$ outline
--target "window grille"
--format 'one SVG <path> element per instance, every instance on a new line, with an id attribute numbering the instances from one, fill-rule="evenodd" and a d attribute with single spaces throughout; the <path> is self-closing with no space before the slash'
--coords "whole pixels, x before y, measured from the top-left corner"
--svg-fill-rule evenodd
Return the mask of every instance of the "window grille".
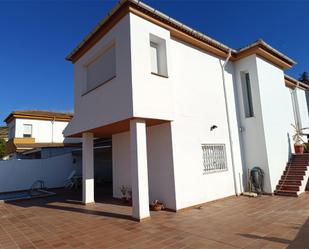
<path id="1" fill-rule="evenodd" d="M 205 174 L 222 171 L 226 171 L 227 169 L 226 156 L 226 152 L 225 145 L 223 144 L 203 144 L 202 146 L 203 154 L 204 174 Z"/>

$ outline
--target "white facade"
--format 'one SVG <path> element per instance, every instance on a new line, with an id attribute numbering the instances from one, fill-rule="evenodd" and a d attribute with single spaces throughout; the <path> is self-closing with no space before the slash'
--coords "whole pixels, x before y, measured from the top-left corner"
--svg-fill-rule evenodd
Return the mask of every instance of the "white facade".
<path id="1" fill-rule="evenodd" d="M 121 198 L 121 186 L 131 186 L 133 193 L 133 217 L 140 219 L 149 216 L 148 205 L 154 200 L 161 200 L 169 209 L 176 210 L 241 193 L 247 188 L 247 170 L 257 166 L 262 168 L 265 174 L 264 190 L 269 193 L 273 192 L 292 151 L 291 132 L 291 125 L 294 121 L 293 107 L 290 91 L 285 85 L 283 69 L 255 54 L 249 55 L 236 60 L 231 60 L 223 67 L 226 58 L 216 56 L 172 36 L 169 30 L 132 13 L 128 13 L 93 46 L 88 50 L 74 63 L 75 85 L 75 116 L 64 133 L 69 136 L 92 133 L 95 137 L 112 137 L 113 185 L 113 197 Z M 87 65 L 102 55 L 110 45 L 115 48 L 115 57 L 111 62 L 116 64 L 116 75 L 86 94 L 83 90 L 87 84 Z M 223 164 L 221 169 L 205 173 L 205 157 L 203 147 L 220 145 L 220 157 L 215 159 Z M 249 73 L 251 85 L 253 116 L 246 118 L 243 99 L 242 73 Z M 304 92 L 296 90 L 299 97 L 299 109 L 303 126 L 308 122 Z M 93 164 L 89 158 L 84 164 L 85 172 L 91 172 Z M 85 143 L 85 154 L 92 147 Z M 91 70 L 91 78 L 96 77 Z M 102 76 L 98 73 L 97 78 Z"/>
<path id="2" fill-rule="evenodd" d="M 9 130 L 9 139 L 16 138 L 21 138 L 25 137 L 24 134 L 25 129 L 24 126 L 29 124 L 32 128 L 32 133 L 30 137 L 34 138 L 36 143 L 64 143 L 65 139 L 63 132 L 69 122 L 61 121 L 40 120 L 38 119 L 27 119 L 17 118 L 8 124 Z"/>

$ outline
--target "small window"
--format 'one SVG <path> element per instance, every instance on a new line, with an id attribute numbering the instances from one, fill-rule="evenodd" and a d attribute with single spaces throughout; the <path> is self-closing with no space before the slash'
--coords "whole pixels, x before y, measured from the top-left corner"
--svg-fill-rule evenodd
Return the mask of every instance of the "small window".
<path id="1" fill-rule="evenodd" d="M 23 127 L 23 136 L 24 138 L 31 137 L 32 137 L 32 125 L 30 124 L 24 124 Z"/>
<path id="2" fill-rule="evenodd" d="M 222 171 L 226 171 L 227 169 L 226 156 L 226 152 L 225 145 L 223 144 L 203 144 L 202 147 L 203 154 L 204 174 L 205 174 Z"/>
<path id="3" fill-rule="evenodd" d="M 151 55 L 151 72 L 158 74 L 159 73 L 158 56 L 158 45 L 156 43 L 152 42 L 150 43 Z"/>
<path id="4" fill-rule="evenodd" d="M 246 118 L 253 117 L 254 117 L 253 103 L 252 98 L 252 93 L 251 88 L 250 77 L 249 73 L 242 73 L 241 82 L 242 80 L 242 85 L 243 99 L 245 115 Z"/>
<path id="5" fill-rule="evenodd" d="M 291 91 L 292 102 L 294 118 L 296 126 L 300 129 L 302 129 L 302 125 L 300 113 L 297 94 L 297 90 L 295 89 Z"/>
<path id="6" fill-rule="evenodd" d="M 168 76 L 167 67 L 166 48 L 166 43 L 164 39 L 158 37 L 151 34 L 150 37 L 150 51 L 151 69 L 151 73 L 166 77 Z"/>

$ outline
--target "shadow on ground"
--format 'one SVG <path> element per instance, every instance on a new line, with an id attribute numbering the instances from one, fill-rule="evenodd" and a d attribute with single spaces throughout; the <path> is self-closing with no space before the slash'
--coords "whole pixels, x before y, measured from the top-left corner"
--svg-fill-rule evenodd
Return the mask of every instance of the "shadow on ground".
<path id="1" fill-rule="evenodd" d="M 299 228 L 295 228 L 295 229 L 299 229 L 299 231 L 294 240 L 284 239 L 284 235 L 283 234 L 281 238 L 270 236 L 262 236 L 250 234 L 238 234 L 244 237 L 256 240 L 265 240 L 271 242 L 275 242 L 287 245 L 286 249 L 308 249 L 309 247 L 309 219 L 307 219 L 305 223 Z"/>
<path id="2" fill-rule="evenodd" d="M 106 185 L 104 186 L 96 186 L 95 191 L 95 198 L 96 204 L 107 204 L 106 205 L 106 210 L 102 210 L 102 205 L 99 207 L 96 205 L 89 205 L 85 206 L 82 202 L 82 191 L 79 187 L 79 189 L 66 190 L 68 189 L 56 189 L 50 190 L 57 194 L 53 196 L 28 200 L 12 201 L 7 203 L 21 207 L 25 208 L 34 206 L 65 211 L 71 212 L 75 212 L 83 214 L 97 215 L 107 217 L 129 220 L 133 220 L 132 216 L 128 213 L 129 214 L 124 214 L 117 212 L 111 212 L 107 210 L 117 211 L 117 206 L 126 206 L 130 212 L 131 209 L 129 205 L 119 200 L 112 198 L 112 190 L 110 185 Z"/>

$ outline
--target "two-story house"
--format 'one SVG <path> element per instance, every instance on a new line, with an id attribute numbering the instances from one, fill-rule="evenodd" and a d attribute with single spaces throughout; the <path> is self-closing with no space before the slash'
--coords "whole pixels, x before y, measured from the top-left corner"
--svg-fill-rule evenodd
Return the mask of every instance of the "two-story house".
<path id="1" fill-rule="evenodd" d="M 304 126 L 308 126 L 308 114 L 305 110 L 305 85 L 300 85 L 298 81 L 284 75 L 284 70 L 291 68 L 295 62 L 261 40 L 239 50 L 233 49 L 211 38 L 136 0 L 125 0 L 120 2 L 78 46 L 67 58 L 74 66 L 75 101 L 73 118 L 65 130 L 66 137 L 83 137 L 83 203 L 94 203 L 93 138 L 112 138 L 113 197 L 121 197 L 120 186 L 131 185 L 133 198 L 133 217 L 140 220 L 149 216 L 149 203 L 153 200 L 161 200 L 169 210 L 177 210 L 209 201 L 241 193 L 246 188 L 247 170 L 255 166 L 261 167 L 264 172 L 264 192 L 273 193 L 292 150 L 291 141 L 292 124 L 299 118 Z"/>
<path id="2" fill-rule="evenodd" d="M 7 151 L 11 159 L 12 158 L 19 158 L 23 155 L 31 153 L 34 157 L 41 157 L 41 148 L 63 148 L 72 146 L 72 143 L 81 142 L 77 139 L 64 138 L 63 131 L 73 117 L 72 113 L 55 112 L 36 110 L 21 110 L 19 111 L 14 111 L 8 115 L 4 121 L 6 122 L 8 129 L 8 134 Z"/>

